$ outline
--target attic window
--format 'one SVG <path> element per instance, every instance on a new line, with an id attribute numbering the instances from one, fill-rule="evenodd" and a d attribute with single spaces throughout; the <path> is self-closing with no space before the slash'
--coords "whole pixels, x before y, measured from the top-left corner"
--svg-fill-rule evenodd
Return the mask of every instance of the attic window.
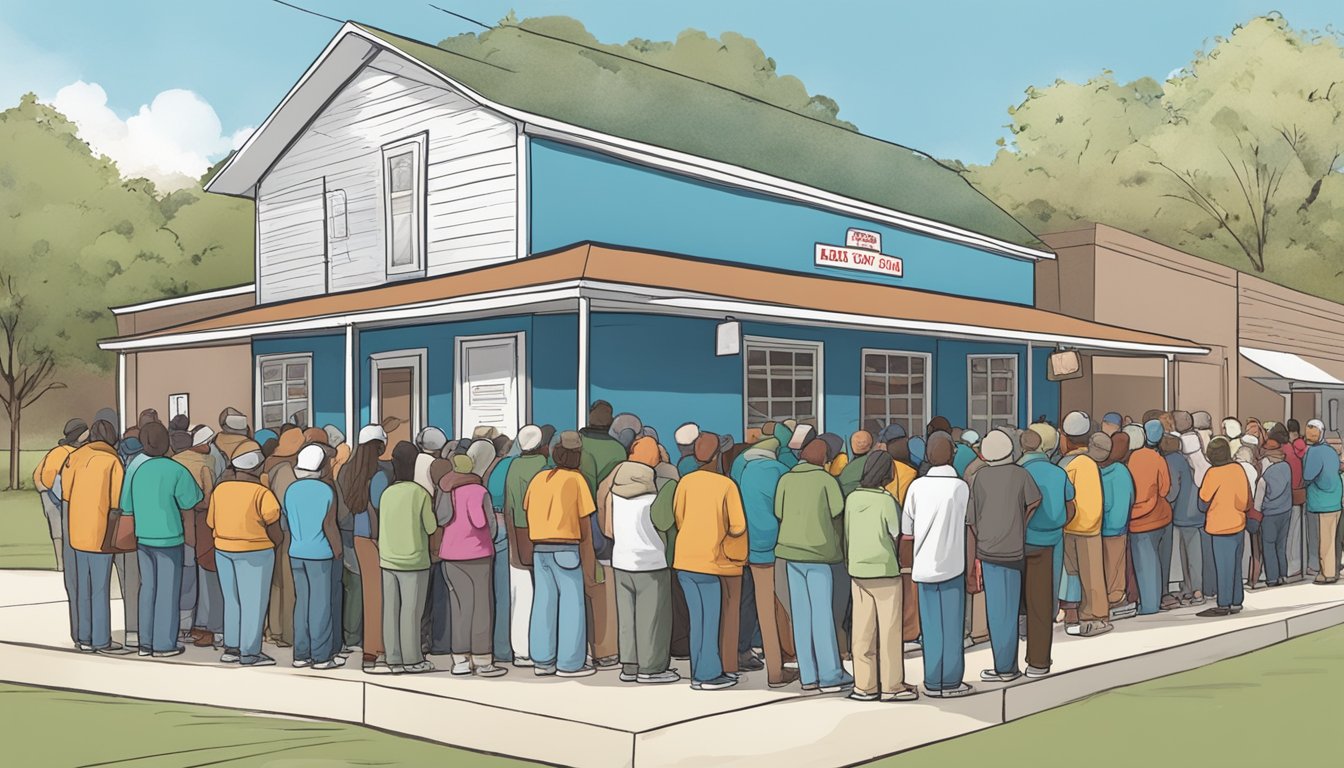
<path id="1" fill-rule="evenodd" d="M 326 200 L 327 234 L 329 240 L 336 240 L 345 239 L 348 235 L 346 205 L 346 194 L 344 190 L 334 190 L 326 192 Z"/>
<path id="2" fill-rule="evenodd" d="M 425 221 L 425 134 L 383 146 L 383 183 L 387 261 L 387 274 L 392 275 L 423 272 Z"/>

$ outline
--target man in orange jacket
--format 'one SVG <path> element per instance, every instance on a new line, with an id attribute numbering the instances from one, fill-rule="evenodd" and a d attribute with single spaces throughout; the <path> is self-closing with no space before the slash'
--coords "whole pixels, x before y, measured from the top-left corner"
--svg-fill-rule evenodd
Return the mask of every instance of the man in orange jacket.
<path id="1" fill-rule="evenodd" d="M 99 420 L 91 426 L 88 442 L 70 455 L 61 474 L 62 497 L 69 521 L 69 544 L 74 551 L 76 575 L 75 644 L 80 651 L 121 655 L 130 651 L 110 638 L 110 582 L 113 555 L 105 550 L 110 512 L 119 508 L 124 469 L 116 452 L 116 429 L 109 421 Z"/>

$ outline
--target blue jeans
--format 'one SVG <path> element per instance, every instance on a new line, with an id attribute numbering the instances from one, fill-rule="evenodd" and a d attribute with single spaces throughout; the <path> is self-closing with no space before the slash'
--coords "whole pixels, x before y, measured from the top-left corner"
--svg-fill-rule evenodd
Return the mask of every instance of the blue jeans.
<path id="1" fill-rule="evenodd" d="M 139 603 L 138 638 L 140 649 L 155 652 L 167 652 L 176 649 L 179 624 L 179 602 L 181 598 L 184 549 L 182 545 L 167 547 L 155 547 L 139 544 L 137 550 L 140 579 L 138 599 Z"/>
<path id="2" fill-rule="evenodd" d="M 831 564 L 786 562 L 795 646 L 801 684 L 831 686 L 848 682 L 850 678 L 841 665 L 837 640 L 833 593 L 834 589 L 833 572 Z"/>
<path id="3" fill-rule="evenodd" d="M 1219 607 L 1226 608 L 1234 605 L 1238 606 L 1242 605 L 1244 588 L 1241 561 L 1245 538 L 1244 531 L 1233 534 L 1223 535 L 1209 535 L 1211 546 L 1218 589 L 1217 602 Z"/>
<path id="4" fill-rule="evenodd" d="M 494 599 L 493 654 L 495 659 L 501 661 L 510 661 L 513 655 L 510 636 L 510 579 L 507 530 L 504 524 L 500 522 L 494 544 L 495 554 L 493 564 L 493 595 Z"/>
<path id="5" fill-rule="evenodd" d="M 690 651 L 692 679 L 697 682 L 709 682 L 724 675 L 719 640 L 721 617 L 722 586 L 717 576 L 685 571 L 676 571 L 686 599 L 690 621 Z"/>
<path id="6" fill-rule="evenodd" d="M 1267 584 L 1272 584 L 1288 576 L 1288 549 L 1291 511 L 1264 516 L 1261 527 L 1265 571 Z"/>
<path id="7" fill-rule="evenodd" d="M 78 573 L 75 551 L 70 545 L 69 528 L 69 503 L 61 502 L 61 517 L 62 535 L 61 539 L 62 559 L 62 576 L 68 604 L 70 635 L 72 642 L 78 642 L 77 630 L 78 626 L 78 589 L 77 585 Z"/>
<path id="8" fill-rule="evenodd" d="M 1203 593 L 1205 597 L 1213 597 L 1217 595 L 1219 584 L 1215 567 L 1215 559 L 1213 547 L 1213 537 L 1201 528 L 1200 533 L 1202 560 L 1202 569 Z M 1220 601 L 1219 605 L 1224 605 Z"/>
<path id="9" fill-rule="evenodd" d="M 581 570 L 578 545 L 550 545 L 540 544 L 535 547 L 533 564 L 534 590 L 529 635 L 530 653 L 537 669 L 576 672 L 585 665 L 587 646 L 586 614 L 583 575 Z"/>
<path id="10" fill-rule="evenodd" d="M 74 550 L 74 560 L 76 580 L 76 642 L 99 649 L 108 647 L 111 643 L 110 620 L 110 588 L 112 555 Z"/>
<path id="11" fill-rule="evenodd" d="M 1168 526 L 1157 530 L 1147 532 L 1130 534 L 1130 547 L 1139 597 L 1138 615 L 1151 615 L 1159 612 L 1162 598 L 1167 586 L 1162 582 L 1164 572 L 1161 560 L 1164 536 L 1169 541 L 1172 527 Z"/>
<path id="12" fill-rule="evenodd" d="M 957 689 L 962 684 L 964 675 L 964 658 L 963 635 L 965 616 L 965 575 L 961 574 L 945 581 L 936 583 L 918 583 L 921 626 L 923 644 L 925 687 L 932 691 Z"/>
<path id="13" fill-rule="evenodd" d="M 987 617 L 995 671 L 1000 674 L 1010 674 L 1018 671 L 1018 617 L 1022 586 L 1022 570 L 989 562 L 982 562 Z"/>
<path id="14" fill-rule="evenodd" d="M 275 560 L 275 549 L 266 549 L 252 552 L 228 552 L 216 549 L 216 561 L 224 603 L 224 644 L 227 649 L 237 649 L 244 660 L 260 655 L 262 650 L 262 632 L 267 612 Z"/>
<path id="15" fill-rule="evenodd" d="M 295 660 L 307 660 L 317 663 L 329 661 L 335 653 L 333 646 L 333 625 L 339 626 L 339 622 L 333 622 L 332 605 L 333 574 L 335 561 L 330 559 L 304 559 L 290 556 L 290 565 L 294 580 L 295 598 L 293 619 L 294 633 L 293 656 Z"/>

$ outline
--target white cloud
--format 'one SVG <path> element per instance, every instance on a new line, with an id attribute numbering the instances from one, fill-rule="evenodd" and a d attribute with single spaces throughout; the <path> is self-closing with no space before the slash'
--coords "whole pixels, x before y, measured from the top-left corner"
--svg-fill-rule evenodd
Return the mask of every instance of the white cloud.
<path id="1" fill-rule="evenodd" d="M 108 107 L 106 91 L 96 83 L 77 81 L 60 89 L 50 103 L 78 125 L 80 135 L 94 150 L 115 160 L 124 177 L 147 177 L 167 189 L 179 188 L 202 175 L 214 161 L 241 145 L 253 129 L 245 128 L 231 134 L 225 134 L 218 116 L 209 103 L 192 91 L 181 89 L 164 90 L 150 104 L 141 106 L 137 113 L 124 120 Z"/>

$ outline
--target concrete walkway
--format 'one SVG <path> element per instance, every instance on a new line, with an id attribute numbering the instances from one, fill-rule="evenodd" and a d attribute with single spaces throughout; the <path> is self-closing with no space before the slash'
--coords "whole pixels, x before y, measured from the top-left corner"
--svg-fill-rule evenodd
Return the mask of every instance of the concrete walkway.
<path id="1" fill-rule="evenodd" d="M 454 678 L 445 671 L 428 675 L 371 676 L 354 669 L 326 672 L 292 669 L 287 649 L 268 649 L 279 665 L 255 670 L 217 664 L 218 652 L 193 648 L 171 660 L 86 655 L 74 651 L 68 640 L 67 612 L 59 573 L 0 570 L 0 680 L 120 695 L 353 722 L 486 752 L 573 766 L 844 766 L 1005 723 L 1109 689 L 1201 666 L 1344 622 L 1344 587 L 1303 584 L 1247 593 L 1244 612 L 1224 619 L 1197 619 L 1193 608 L 1118 622 L 1116 631 L 1088 640 L 1056 633 L 1054 676 L 1005 684 L 980 684 L 977 673 L 991 663 L 987 644 L 967 652 L 967 681 L 976 686 L 977 694 L 949 701 L 927 699 L 905 704 L 852 702 L 840 696 L 804 695 L 799 689 L 769 690 L 763 673 L 749 674 L 741 686 L 722 692 L 693 692 L 687 685 L 639 686 L 619 683 L 614 672 L 579 680 L 541 679 L 520 668 L 499 679 Z M 921 658 L 915 653 L 906 660 L 907 680 L 922 680 Z M 113 601 L 114 636 L 119 636 L 120 601 Z"/>

